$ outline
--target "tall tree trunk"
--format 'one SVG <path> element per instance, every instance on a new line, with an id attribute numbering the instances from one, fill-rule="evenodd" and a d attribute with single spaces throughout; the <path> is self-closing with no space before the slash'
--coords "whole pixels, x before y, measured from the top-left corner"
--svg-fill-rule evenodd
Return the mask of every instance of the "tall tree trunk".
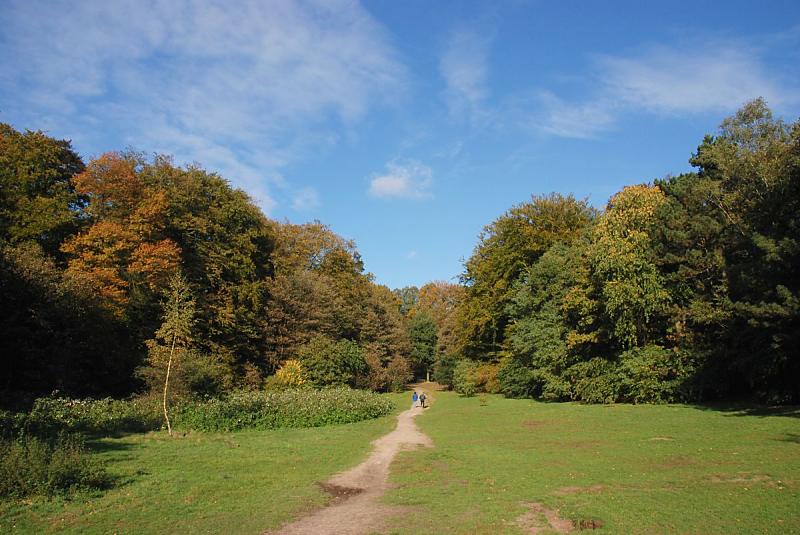
<path id="1" fill-rule="evenodd" d="M 172 347 L 170 353 L 165 381 L 163 396 L 163 410 L 165 418 L 168 428 L 168 432 L 171 437 L 172 435 L 172 430 L 170 421 L 168 416 L 167 405 L 167 397 L 169 381 L 170 374 L 172 361 L 175 348 L 177 335 L 173 335 Z"/>

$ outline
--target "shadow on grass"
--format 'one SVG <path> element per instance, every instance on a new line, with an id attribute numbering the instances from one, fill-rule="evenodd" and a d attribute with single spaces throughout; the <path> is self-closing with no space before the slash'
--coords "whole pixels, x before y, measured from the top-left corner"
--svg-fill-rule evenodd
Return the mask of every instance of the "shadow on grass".
<path id="1" fill-rule="evenodd" d="M 104 440 L 105 437 L 88 437 L 85 443 L 87 448 L 94 453 L 102 453 L 116 451 L 125 451 L 133 449 L 135 445 L 131 443 L 119 441 L 114 441 Z"/>
<path id="2" fill-rule="evenodd" d="M 800 444 L 800 434 L 796 433 L 787 433 L 783 438 L 777 439 L 783 442 L 788 442 L 798 444 Z"/>
<path id="3" fill-rule="evenodd" d="M 86 440 L 85 445 L 87 449 L 93 454 L 99 454 L 113 452 L 113 456 L 105 459 L 103 463 L 107 468 L 111 468 L 116 464 L 120 462 L 128 461 L 133 458 L 133 454 L 123 454 L 121 455 L 117 452 L 127 452 L 135 448 L 135 444 L 119 441 L 102 440 L 108 437 L 91 437 Z M 121 472 L 112 473 L 108 473 L 109 481 L 109 485 L 101 490 L 118 489 L 129 485 L 150 474 L 147 470 L 140 468 L 133 470 L 125 469 Z"/>
<path id="4" fill-rule="evenodd" d="M 800 406 L 776 406 L 748 405 L 741 403 L 728 404 L 718 403 L 710 404 L 696 404 L 691 406 L 697 409 L 707 411 L 712 411 L 724 413 L 728 416 L 745 416 L 768 417 L 777 416 L 795 418 L 800 418 Z"/>

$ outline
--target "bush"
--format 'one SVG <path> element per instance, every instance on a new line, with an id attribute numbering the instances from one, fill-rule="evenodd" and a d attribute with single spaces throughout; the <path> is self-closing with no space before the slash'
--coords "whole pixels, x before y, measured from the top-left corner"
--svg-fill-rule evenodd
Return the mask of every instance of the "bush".
<path id="1" fill-rule="evenodd" d="M 484 363 L 476 366 L 473 371 L 473 378 L 478 392 L 489 393 L 500 393 L 500 385 L 498 375 L 500 367 L 499 364 Z"/>
<path id="2" fill-rule="evenodd" d="M 320 387 L 334 385 L 347 385 L 354 386 L 359 377 L 368 373 L 368 368 L 363 351 L 355 342 L 348 340 L 335 341 L 324 336 L 318 336 L 299 348 L 297 358 L 302 364 L 305 377 L 314 385 Z"/>
<path id="3" fill-rule="evenodd" d="M 368 372 L 364 375 L 360 375 L 357 379 L 356 386 L 382 392 L 401 391 L 407 383 L 413 380 L 413 373 L 409 361 L 404 357 L 396 355 L 390 359 L 382 353 L 381 349 L 372 343 L 366 347 L 365 360 Z"/>
<path id="4" fill-rule="evenodd" d="M 435 381 L 451 389 L 454 387 L 454 371 L 459 359 L 453 355 L 444 354 L 439 356 L 438 356 L 434 364 L 432 378 Z"/>
<path id="5" fill-rule="evenodd" d="M 685 400 L 686 394 L 683 387 L 686 382 L 694 373 L 695 367 L 685 353 L 655 346 L 648 346 L 641 348 L 635 348 L 625 352 L 620 357 L 619 371 L 620 381 L 620 401 L 624 401 L 636 403 L 665 403 Z"/>
<path id="6" fill-rule="evenodd" d="M 142 432 L 161 428 L 163 416 L 160 409 L 160 401 L 156 398 L 135 398 L 127 400 L 117 400 L 110 398 L 97 400 L 60 398 L 49 397 L 36 399 L 29 415 L 18 416 L 16 425 L 36 434 L 53 434 L 59 430 L 77 431 L 98 434 L 111 434 L 123 432 Z"/>
<path id="7" fill-rule="evenodd" d="M 617 364 L 602 358 L 593 358 L 587 361 L 578 363 L 570 367 L 566 372 L 574 386 L 574 398 L 590 403 L 612 403 L 620 399 L 621 389 L 621 382 L 617 372 Z"/>
<path id="8" fill-rule="evenodd" d="M 321 390 L 306 388 L 267 392 L 237 391 L 222 399 L 211 399 L 201 402 L 188 402 L 177 408 L 174 415 L 175 427 L 200 431 L 232 431 L 244 429 L 262 429 L 312 427 L 355 422 L 387 415 L 394 410 L 394 404 L 388 399 L 373 392 L 352 389 L 345 387 L 335 387 Z"/>
<path id="9" fill-rule="evenodd" d="M 477 364 L 473 361 L 465 359 L 459 362 L 455 367 L 453 373 L 453 385 L 455 391 L 467 397 L 474 396 L 477 391 L 477 386 L 475 378 L 475 372 L 477 368 Z"/>
<path id="10" fill-rule="evenodd" d="M 54 439 L 49 440 L 26 434 L 20 434 L 14 439 L 0 439 L 0 496 L 18 498 L 40 494 L 49 495 L 62 494 L 83 489 L 96 489 L 109 487 L 111 480 L 101 465 L 86 452 L 81 438 L 77 435 L 62 432 Z"/>
<path id="11" fill-rule="evenodd" d="M 278 369 L 276 373 L 267 379 L 265 386 L 266 390 L 281 390 L 299 387 L 306 383 L 304 376 L 301 362 L 293 359 L 289 359 Z"/>
<path id="12" fill-rule="evenodd" d="M 510 398 L 529 398 L 538 397 L 541 392 L 541 385 L 538 383 L 535 371 L 531 368 L 511 358 L 503 363 L 498 373 L 498 377 L 501 393 Z"/>
<path id="13" fill-rule="evenodd" d="M 386 374 L 388 378 L 389 388 L 392 392 L 402 391 L 406 384 L 413 380 L 414 377 L 412 368 L 408 360 L 401 356 L 398 355 L 393 357 L 386 367 Z"/>

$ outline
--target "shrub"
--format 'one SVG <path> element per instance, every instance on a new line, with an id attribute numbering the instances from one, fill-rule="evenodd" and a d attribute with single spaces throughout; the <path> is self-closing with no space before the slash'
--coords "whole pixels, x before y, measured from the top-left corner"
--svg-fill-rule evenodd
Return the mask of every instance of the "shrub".
<path id="1" fill-rule="evenodd" d="M 412 368 L 408 360 L 401 356 L 398 355 L 393 357 L 386 367 L 386 374 L 388 378 L 389 388 L 392 391 L 401 391 L 407 383 L 413 380 L 414 377 Z"/>
<path id="2" fill-rule="evenodd" d="M 434 364 L 432 378 L 435 381 L 451 389 L 454 387 L 454 379 L 453 374 L 458 361 L 457 356 L 447 354 L 443 354 L 438 356 Z"/>
<path id="3" fill-rule="evenodd" d="M 477 391 L 477 386 L 475 378 L 475 373 L 477 366 L 475 362 L 470 360 L 464 359 L 459 362 L 455 367 L 453 373 L 453 385 L 455 391 L 465 396 L 474 396 Z"/>
<path id="4" fill-rule="evenodd" d="M 261 429 L 311 427 L 355 422 L 387 415 L 394 409 L 394 405 L 389 399 L 373 392 L 352 389 L 345 387 L 335 387 L 321 390 L 307 388 L 291 389 L 283 391 L 262 392 L 242 391 L 235 392 L 222 399 L 212 399 L 185 403 L 177 409 L 174 418 L 176 427 L 201 431 L 232 431 L 244 429 Z"/>
<path id="5" fill-rule="evenodd" d="M 17 498 L 40 494 L 49 495 L 62 494 L 81 489 L 97 489 L 107 487 L 112 481 L 101 465 L 86 452 L 82 440 L 78 435 L 61 432 L 56 438 L 49 440 L 26 434 L 20 434 L 14 439 L 0 439 L 0 496 Z"/>
<path id="6" fill-rule="evenodd" d="M 52 434 L 57 430 L 81 431 L 97 434 L 111 434 L 123 432 L 142 432 L 161 428 L 162 418 L 158 399 L 144 397 L 125 400 L 117 400 L 110 398 L 97 400 L 60 398 L 49 397 L 36 399 L 30 414 L 18 418 L 18 425 L 23 425 L 26 430 L 41 434 Z"/>
<path id="7" fill-rule="evenodd" d="M 303 373 L 302 365 L 300 361 L 294 359 L 290 359 L 285 362 L 277 371 L 274 375 L 269 377 L 266 384 L 267 390 L 279 390 L 301 386 L 306 383 Z"/>
<path id="8" fill-rule="evenodd" d="M 514 359 L 509 359 L 503 363 L 498 373 L 498 379 L 500 386 L 500 390 L 506 397 L 515 398 L 527 398 L 538 397 L 541 392 L 541 386 L 538 382 L 535 372 L 532 368 L 528 367 Z"/>
<path id="9" fill-rule="evenodd" d="M 593 358 L 587 361 L 578 363 L 570 367 L 566 372 L 574 386 L 574 398 L 591 403 L 612 403 L 620 399 L 621 389 L 620 379 L 617 373 L 617 364 L 602 358 Z"/>
<path id="10" fill-rule="evenodd" d="M 410 363 L 406 358 L 397 355 L 389 359 L 376 345 L 372 344 L 367 346 L 365 357 L 368 372 L 364 375 L 359 376 L 356 385 L 360 387 L 382 392 L 402 390 L 405 385 L 413 379 L 413 373 Z"/>
<path id="11" fill-rule="evenodd" d="M 485 393 L 500 393 L 500 386 L 498 377 L 499 369 L 499 364 L 484 363 L 476 366 L 473 371 L 473 379 L 474 379 L 477 391 Z"/>
<path id="12" fill-rule="evenodd" d="M 619 371 L 620 381 L 620 400 L 635 403 L 663 403 L 683 400 L 685 396 L 683 386 L 687 380 L 695 371 L 694 365 L 685 353 L 655 346 L 647 346 L 642 348 L 635 348 L 625 352 L 620 357 Z"/>
<path id="13" fill-rule="evenodd" d="M 297 357 L 302 364 L 307 379 L 313 384 L 318 387 L 334 385 L 349 385 L 354 386 L 359 376 L 366 374 L 368 370 L 363 351 L 355 342 L 348 340 L 341 340 L 336 342 L 324 336 L 317 336 L 303 346 L 298 350 Z"/>

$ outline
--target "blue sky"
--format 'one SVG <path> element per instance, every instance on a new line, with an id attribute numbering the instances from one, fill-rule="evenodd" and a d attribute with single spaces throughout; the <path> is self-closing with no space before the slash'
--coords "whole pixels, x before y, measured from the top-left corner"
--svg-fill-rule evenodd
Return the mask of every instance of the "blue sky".
<path id="1" fill-rule="evenodd" d="M 457 277 L 483 226 L 532 194 L 569 191 L 599 207 L 622 186 L 689 170 L 687 160 L 702 138 L 746 101 L 762 95 L 779 116 L 796 121 L 800 108 L 800 3 L 785 1 L 600 2 L 580 1 L 549 2 L 347 1 L 56 1 L 0 1 L 0 121 L 70 139 L 85 158 L 126 147 L 173 154 L 178 163 L 197 161 L 249 193 L 270 217 L 298 222 L 319 219 L 340 234 L 355 241 L 376 281 L 395 287 Z"/>

